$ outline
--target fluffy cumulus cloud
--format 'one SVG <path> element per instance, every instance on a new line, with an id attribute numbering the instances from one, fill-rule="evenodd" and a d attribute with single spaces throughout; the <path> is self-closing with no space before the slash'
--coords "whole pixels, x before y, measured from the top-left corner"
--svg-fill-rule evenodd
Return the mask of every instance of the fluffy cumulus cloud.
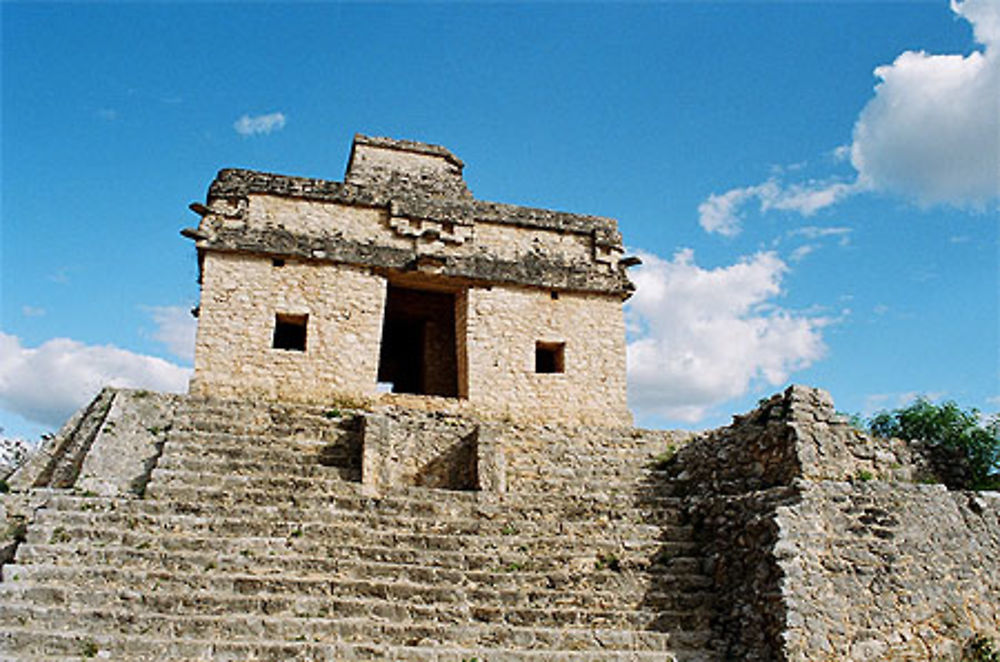
<path id="1" fill-rule="evenodd" d="M 794 370 L 802 369 L 823 357 L 826 350 L 821 331 L 830 320 L 784 310 L 773 302 L 782 292 L 781 283 L 788 266 L 772 252 L 763 252 L 726 267 L 707 269 L 698 266 L 690 249 L 677 252 L 670 261 L 643 253 L 643 266 L 632 273 L 638 290 L 627 306 L 627 318 L 633 340 L 628 344 L 628 372 L 630 403 L 641 415 L 656 414 L 693 423 L 704 417 L 713 406 L 747 393 L 757 381 L 773 386 L 782 385 Z"/>
<path id="2" fill-rule="evenodd" d="M 181 306 L 149 306 L 146 310 L 158 327 L 151 337 L 165 345 L 172 354 L 180 359 L 189 363 L 193 361 L 195 340 L 197 325 L 196 321 L 189 310 Z"/>
<path id="3" fill-rule="evenodd" d="M 284 128 L 286 121 L 286 116 L 280 112 L 277 112 L 268 114 L 255 116 L 251 116 L 246 114 L 240 117 L 233 125 L 235 131 L 243 136 L 250 136 L 264 134 L 269 134 L 274 131 Z"/>
<path id="4" fill-rule="evenodd" d="M 911 51 L 904 52 L 891 64 L 875 68 L 875 74 L 879 81 L 874 96 L 863 109 L 854 127 L 851 160 L 862 186 L 901 194 L 922 204 L 948 203 L 958 206 L 982 206 L 1000 196 L 1000 3 L 995 0 L 968 0 L 951 5 L 955 12 L 972 23 L 976 40 L 985 48 L 966 55 L 937 55 Z"/>
<path id="5" fill-rule="evenodd" d="M 0 408 L 17 414 L 29 420 L 56 428 L 105 385 L 177 392 L 185 392 L 191 371 L 158 358 L 136 354 L 113 346 L 92 346 L 64 338 L 50 340 L 37 347 L 24 347 L 16 336 L 0 333 Z"/>
<path id="6" fill-rule="evenodd" d="M 982 209 L 1000 199 L 1000 3 L 996 0 L 952 1 L 952 10 L 972 24 L 976 41 L 983 48 L 966 56 L 928 54 L 921 51 L 905 51 L 891 63 L 873 70 L 878 81 L 873 98 L 863 108 L 853 128 L 852 143 L 833 150 L 835 160 L 849 159 L 855 171 L 852 182 L 833 179 L 787 184 L 773 177 L 760 184 L 737 188 L 709 196 L 699 207 L 699 222 L 706 231 L 732 237 L 741 231 L 745 210 L 755 203 L 761 213 L 779 209 L 807 216 L 863 191 L 881 191 L 901 196 L 922 205 L 942 204 Z"/>

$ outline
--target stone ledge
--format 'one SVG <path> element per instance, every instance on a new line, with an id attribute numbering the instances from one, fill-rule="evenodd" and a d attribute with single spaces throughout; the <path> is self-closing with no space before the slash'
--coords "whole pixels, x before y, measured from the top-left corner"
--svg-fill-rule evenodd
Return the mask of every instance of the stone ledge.
<path id="1" fill-rule="evenodd" d="M 470 220 L 588 235 L 597 232 L 602 240 L 620 247 L 622 242 L 615 219 L 493 202 L 421 195 L 417 193 L 397 190 L 387 186 L 364 186 L 320 179 L 292 176 L 242 169 L 224 169 L 219 171 L 208 192 L 207 201 L 210 207 L 215 200 L 240 200 L 254 194 L 271 195 L 309 200 L 388 209 L 391 203 L 400 214 L 414 218 L 453 222 Z"/>

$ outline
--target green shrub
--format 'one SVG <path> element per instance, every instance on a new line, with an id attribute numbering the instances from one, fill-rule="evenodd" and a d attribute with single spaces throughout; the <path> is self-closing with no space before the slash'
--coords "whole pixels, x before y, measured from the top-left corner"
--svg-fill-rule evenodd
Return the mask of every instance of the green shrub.
<path id="1" fill-rule="evenodd" d="M 90 639 L 81 642 L 81 648 L 80 652 L 82 657 L 87 658 L 94 658 L 99 652 L 99 648 L 96 642 Z"/>
<path id="2" fill-rule="evenodd" d="M 677 450 L 675 446 L 669 445 L 665 451 L 654 457 L 651 463 L 651 467 L 656 470 L 663 470 L 667 469 L 676 454 Z"/>
<path id="3" fill-rule="evenodd" d="M 891 411 L 882 411 L 870 419 L 868 427 L 871 433 L 885 437 L 894 437 L 906 440 L 921 440 L 935 447 L 958 452 L 968 462 L 969 474 L 967 484 L 958 486 L 971 489 L 1000 489 L 1000 419 L 984 420 L 977 409 L 964 410 L 951 400 L 937 406 L 925 398 L 919 398 L 909 406 Z"/>
<path id="4" fill-rule="evenodd" d="M 615 572 L 621 572 L 622 570 L 621 562 L 616 555 L 612 553 L 608 553 L 599 557 L 596 563 L 596 570 L 604 570 L 606 569 Z"/>
<path id="5" fill-rule="evenodd" d="M 970 640 L 966 645 L 963 651 L 962 662 L 1000 662 L 1000 649 L 994 641 L 982 635 L 977 635 Z"/>

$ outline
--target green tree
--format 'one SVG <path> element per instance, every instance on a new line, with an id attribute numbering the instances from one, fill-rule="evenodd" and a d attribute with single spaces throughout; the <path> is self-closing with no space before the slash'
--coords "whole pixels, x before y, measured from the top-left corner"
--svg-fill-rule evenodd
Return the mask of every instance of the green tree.
<path id="1" fill-rule="evenodd" d="M 869 430 L 874 434 L 885 437 L 895 437 L 907 440 L 921 440 L 934 446 L 957 451 L 968 461 L 970 475 L 968 487 L 974 489 L 1000 489 L 1000 419 L 984 420 L 977 409 L 964 410 L 951 400 L 937 406 L 922 396 L 908 406 L 891 411 L 881 411 L 869 420 Z"/>

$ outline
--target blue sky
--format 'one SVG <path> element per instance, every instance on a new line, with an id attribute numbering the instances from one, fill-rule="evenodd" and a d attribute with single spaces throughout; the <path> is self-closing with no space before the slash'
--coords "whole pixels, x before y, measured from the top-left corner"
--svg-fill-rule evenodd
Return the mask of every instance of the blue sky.
<path id="1" fill-rule="evenodd" d="M 194 249 L 177 231 L 197 220 L 185 207 L 203 196 L 218 168 L 239 167 L 340 180 L 354 132 L 443 143 L 466 162 L 465 176 L 478 198 L 615 217 L 630 248 L 646 259 L 632 274 L 641 287 L 629 305 L 630 401 L 641 425 L 698 428 L 717 425 L 792 381 L 829 389 L 841 410 L 865 413 L 902 404 L 918 392 L 995 412 L 1000 404 L 998 191 L 1000 180 L 1000 2 L 969 0 L 964 4 L 898 2 L 428 5 L 414 4 L 2 4 L 2 228 L 0 232 L 0 423 L 8 434 L 32 436 L 50 429 L 105 382 L 182 389 L 190 362 L 191 323 L 184 312 L 198 302 Z"/>

